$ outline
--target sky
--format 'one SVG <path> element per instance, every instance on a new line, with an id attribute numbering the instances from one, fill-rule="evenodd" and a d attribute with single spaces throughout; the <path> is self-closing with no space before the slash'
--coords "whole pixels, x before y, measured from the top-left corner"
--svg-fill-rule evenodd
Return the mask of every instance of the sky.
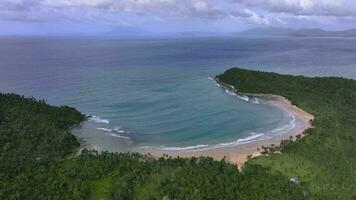
<path id="1" fill-rule="evenodd" d="M 294 28 L 320 28 L 328 30 L 340 30 L 356 28 L 356 0 L 0 0 L 0 35 L 31 35 L 35 34 L 46 35 L 117 34 L 125 35 L 146 34 L 204 33 L 225 34 L 234 33 L 253 28 L 273 27 Z"/>

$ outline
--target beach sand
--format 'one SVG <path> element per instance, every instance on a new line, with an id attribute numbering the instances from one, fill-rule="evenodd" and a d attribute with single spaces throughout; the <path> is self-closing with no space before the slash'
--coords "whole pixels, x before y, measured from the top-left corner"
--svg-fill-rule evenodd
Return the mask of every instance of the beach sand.
<path id="1" fill-rule="evenodd" d="M 310 114 L 291 104 L 291 102 L 285 98 L 281 96 L 268 94 L 244 94 L 253 97 L 257 97 L 266 101 L 264 103 L 275 106 L 292 114 L 296 117 L 296 124 L 294 128 L 290 130 L 286 133 L 282 135 L 276 136 L 269 139 L 243 144 L 239 144 L 235 146 L 228 147 L 224 147 L 212 149 L 175 151 L 155 149 L 145 149 L 140 153 L 149 153 L 155 157 L 160 157 L 164 154 L 174 157 L 178 156 L 181 157 L 191 157 L 208 156 L 212 157 L 217 160 L 219 160 L 225 157 L 227 161 L 236 164 L 240 167 L 247 161 L 247 156 L 250 155 L 253 157 L 261 155 L 260 150 L 262 146 L 279 145 L 282 139 L 289 139 L 292 135 L 294 139 L 296 135 L 301 134 L 307 129 L 312 127 L 311 122 L 314 118 L 314 116 Z M 256 149 L 260 149 L 259 151 Z"/>

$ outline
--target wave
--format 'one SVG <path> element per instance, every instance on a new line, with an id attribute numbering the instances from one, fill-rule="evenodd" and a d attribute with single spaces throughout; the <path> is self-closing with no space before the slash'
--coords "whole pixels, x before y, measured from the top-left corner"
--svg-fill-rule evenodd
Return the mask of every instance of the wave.
<path id="1" fill-rule="evenodd" d="M 215 81 L 216 85 L 219 87 L 220 87 L 224 88 L 226 93 L 232 96 L 238 97 L 240 99 L 246 101 L 250 101 L 250 98 L 249 97 L 245 95 L 241 95 L 236 93 L 235 92 L 225 88 L 228 88 L 224 86 L 223 86 L 216 81 L 216 80 L 211 77 L 208 77 L 210 80 Z M 253 102 L 252 100 L 252 103 L 259 104 L 258 100 L 257 99 L 256 97 Z M 235 90 L 234 86 L 229 86 L 234 90 Z"/>
<path id="2" fill-rule="evenodd" d="M 180 147 L 174 147 L 158 146 L 159 147 L 151 146 L 145 146 L 140 148 L 149 148 L 162 150 L 171 151 L 181 151 L 188 150 L 201 149 L 209 146 L 210 145 L 201 144 L 199 145 L 192 146 Z"/>
<path id="3" fill-rule="evenodd" d="M 199 151 L 211 149 L 215 149 L 219 148 L 236 146 L 240 144 L 244 144 L 252 142 L 257 141 L 256 139 L 261 137 L 265 135 L 262 133 L 252 133 L 251 135 L 245 138 L 239 139 L 235 141 L 227 143 L 221 143 L 213 145 L 201 144 L 193 146 L 179 147 L 175 147 L 159 146 L 157 147 L 153 146 L 149 146 L 139 147 L 142 148 L 148 148 L 161 150 L 168 151 L 181 151 L 194 150 Z"/>
<path id="4" fill-rule="evenodd" d="M 96 129 L 99 130 L 110 133 L 111 136 L 125 139 L 131 139 L 130 137 L 117 134 L 116 134 L 112 132 L 121 133 L 125 133 L 125 131 L 121 130 L 117 127 L 116 127 L 113 129 L 106 128 L 100 127 Z"/>
<path id="5" fill-rule="evenodd" d="M 208 77 L 209 80 L 215 81 L 215 79 L 211 77 Z"/>
<path id="6" fill-rule="evenodd" d="M 110 122 L 109 120 L 100 118 L 100 117 L 93 115 L 91 116 L 90 114 L 88 120 L 89 121 L 101 124 L 109 124 Z"/>
<path id="7" fill-rule="evenodd" d="M 225 92 L 230 95 L 233 96 L 239 96 L 237 94 L 227 89 L 225 89 Z"/>
<path id="8" fill-rule="evenodd" d="M 108 132 L 112 132 L 112 129 L 110 129 L 99 127 L 101 128 L 97 128 L 97 130 L 100 130 Z"/>
<path id="9" fill-rule="evenodd" d="M 127 140 L 132 139 L 130 137 L 126 136 L 125 136 L 114 134 L 113 133 L 109 135 L 111 135 L 111 136 L 120 138 L 125 139 L 129 139 Z"/>
<path id="10" fill-rule="evenodd" d="M 245 101 L 249 101 L 250 99 L 248 96 L 244 95 L 240 95 L 230 90 L 226 89 L 225 90 L 225 91 L 228 95 L 233 96 Z"/>
<path id="11" fill-rule="evenodd" d="M 289 128 L 289 124 L 284 126 L 283 127 L 272 130 L 271 132 L 275 133 L 286 129 L 287 128 Z"/>
<path id="12" fill-rule="evenodd" d="M 127 133 L 125 131 L 120 129 L 120 127 L 115 127 L 115 128 L 111 130 L 118 133 Z"/>
<path id="13" fill-rule="evenodd" d="M 258 138 L 264 135 L 263 133 L 256 133 L 258 134 L 253 134 L 245 138 L 239 139 L 236 141 L 241 143 L 242 142 L 247 142 Z"/>
<path id="14" fill-rule="evenodd" d="M 248 96 L 242 95 L 236 95 L 237 97 L 245 101 L 249 101 L 250 100 Z"/>
<path id="15" fill-rule="evenodd" d="M 255 98 L 251 101 L 253 102 L 251 103 L 260 104 L 259 100 L 257 99 L 259 98 Z"/>
<path id="16" fill-rule="evenodd" d="M 201 145 L 190 146 L 184 147 L 165 147 L 161 148 L 162 150 L 175 151 L 191 150 L 205 148 L 203 147 L 207 147 L 210 145 L 205 145 L 201 144 Z"/>
<path id="17" fill-rule="evenodd" d="M 218 148 L 225 147 L 236 146 L 240 144 L 244 144 L 256 141 L 256 139 L 261 137 L 265 135 L 262 133 L 252 133 L 251 135 L 245 138 L 239 139 L 235 141 L 227 143 L 222 143 L 214 145 L 213 144 L 213 148 Z"/>
<path id="18" fill-rule="evenodd" d="M 294 115 L 291 113 L 289 113 L 289 115 L 292 119 L 288 124 L 281 127 L 275 129 L 270 132 L 275 133 L 282 132 L 277 135 L 281 135 L 295 128 L 296 124 L 296 119 L 295 115 Z"/>

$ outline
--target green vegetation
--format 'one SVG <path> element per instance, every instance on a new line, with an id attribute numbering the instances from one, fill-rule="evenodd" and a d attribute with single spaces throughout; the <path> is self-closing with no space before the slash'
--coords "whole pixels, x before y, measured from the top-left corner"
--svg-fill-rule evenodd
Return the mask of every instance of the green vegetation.
<path id="1" fill-rule="evenodd" d="M 277 199 L 307 199 L 308 189 L 306 183 L 296 184 L 291 183 L 287 177 L 278 172 L 256 165 L 247 165 L 242 171 L 238 170 L 236 165 L 229 164 L 225 160 L 215 161 L 211 158 L 176 158 L 166 157 L 155 159 L 147 155 L 120 153 L 112 153 L 83 150 L 80 156 L 73 156 L 79 144 L 73 135 L 67 131 L 70 127 L 83 121 L 85 117 L 73 108 L 65 107 L 53 107 L 41 101 L 12 94 L 0 94 L 0 196 L 0 200 L 17 199 L 36 200 L 43 199 L 60 200 L 101 199 L 118 200 L 191 199 L 211 200 L 220 199 L 242 200 Z"/>
<path id="2" fill-rule="evenodd" d="M 83 150 L 80 155 L 74 156 L 79 144 L 75 137 L 68 132 L 69 128 L 85 120 L 84 116 L 76 110 L 67 106 L 55 107 L 34 99 L 12 94 L 0 94 L 0 200 L 24 199 L 28 200 L 51 199 L 66 200 L 89 199 L 126 200 L 133 199 L 137 200 L 202 199 L 263 200 L 267 199 L 276 200 L 298 199 L 345 200 L 356 198 L 356 140 L 356 81 L 339 78 L 310 78 L 299 76 L 291 76 L 245 70 L 234 68 L 217 77 L 221 82 L 235 86 L 241 93 L 270 93 L 284 96 L 303 109 L 315 115 L 314 128 L 306 131 L 307 136 L 300 139 L 296 142 L 284 141 L 280 147 L 264 147 L 265 151 L 271 155 L 252 159 L 239 171 L 236 165 L 230 164 L 224 160 L 218 161 L 206 157 L 194 158 L 173 158 L 165 156 L 156 160 L 148 155 L 121 153 L 97 152 L 93 150 Z M 289 182 L 290 177 L 298 177 L 302 182 L 298 184 Z M 272 154 L 276 150 L 281 150 L 283 154 Z"/>
<path id="3" fill-rule="evenodd" d="M 47 179 L 51 178 L 46 176 L 48 171 L 56 167 L 52 165 L 52 160 L 59 160 L 72 153 L 75 147 L 80 145 L 74 136 L 67 131 L 72 126 L 79 123 L 84 120 L 84 116 L 74 109 L 66 106 L 60 107 L 53 107 L 48 105 L 43 101 L 38 101 L 32 98 L 26 98 L 12 94 L 0 94 L 0 177 L 0 199 L 30 199 L 30 197 L 41 197 L 46 186 Z"/>
<path id="4" fill-rule="evenodd" d="M 299 107 L 308 112 L 313 114 L 317 117 L 313 122 L 314 128 L 306 131 L 307 137 L 300 139 L 297 143 L 283 144 L 282 155 L 278 154 L 274 154 L 267 157 L 258 157 L 249 161 L 248 164 L 256 164 L 271 168 L 272 170 L 280 172 L 288 177 L 295 176 L 308 183 L 312 199 L 326 199 L 339 200 L 356 199 L 356 85 L 356 81 L 347 79 L 330 77 L 322 78 L 311 78 L 300 76 L 281 75 L 274 73 L 259 72 L 235 68 L 227 71 L 223 74 L 217 77 L 222 83 L 232 85 L 241 93 L 277 94 L 286 97 Z"/>

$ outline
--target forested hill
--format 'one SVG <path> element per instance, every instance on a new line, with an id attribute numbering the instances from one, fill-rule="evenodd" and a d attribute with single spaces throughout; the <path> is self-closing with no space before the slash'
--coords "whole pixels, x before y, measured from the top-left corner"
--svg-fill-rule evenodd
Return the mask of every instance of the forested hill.
<path id="1" fill-rule="evenodd" d="M 117 153 L 98 152 L 85 150 L 78 156 L 70 156 L 79 144 L 75 137 L 69 133 L 69 128 L 85 120 L 84 116 L 74 109 L 66 106 L 58 107 L 51 106 L 42 101 L 13 94 L 0 94 L 0 200 L 38 200 L 42 199 L 61 200 L 100 199 L 119 200 L 153 200 L 186 199 L 214 200 L 219 199 L 230 200 L 299 199 L 309 199 L 309 193 L 307 183 L 294 184 L 289 181 L 289 177 L 285 176 L 278 172 L 273 172 L 258 165 L 248 165 L 240 172 L 236 166 L 223 161 L 215 161 L 211 158 L 193 158 L 189 159 L 164 157 L 159 159 L 137 154 Z"/>
<path id="2" fill-rule="evenodd" d="M 50 167 L 51 161 L 60 159 L 72 152 L 79 144 L 76 138 L 67 130 L 72 126 L 82 122 L 85 118 L 81 113 L 72 108 L 66 106 L 58 107 L 50 106 L 44 101 L 38 101 L 33 98 L 27 98 L 13 94 L 0 94 L 0 177 L 0 199 L 26 199 L 32 196 L 34 197 L 42 192 L 43 188 L 40 187 L 42 182 L 36 178 L 50 178 L 48 177 L 41 177 Z M 45 181 L 42 186 L 45 187 Z"/>
<path id="3" fill-rule="evenodd" d="M 12 94 L 2 94 L 0 97 L 0 123 L 2 155 L 10 154 L 14 157 L 31 160 L 35 159 L 39 160 L 48 159 L 52 159 L 57 157 L 61 157 L 73 151 L 73 148 L 79 145 L 78 141 L 76 139 L 68 130 L 71 126 L 78 124 L 84 120 L 84 116 L 79 112 L 72 108 L 66 106 L 58 107 L 50 106 L 44 101 L 38 101 L 33 98 L 25 98 L 21 96 Z"/>
<path id="4" fill-rule="evenodd" d="M 226 84 L 233 85 L 240 93 L 259 93 L 276 94 L 286 97 L 299 107 L 308 112 L 313 113 L 316 117 L 313 124 L 316 128 L 310 129 L 306 132 L 307 136 L 295 144 L 291 145 L 283 150 L 283 155 L 276 154 L 265 157 L 259 157 L 249 161 L 248 164 L 258 164 L 276 171 L 280 172 L 286 176 L 297 176 L 308 183 L 313 199 L 330 200 L 340 199 L 341 200 L 356 199 L 356 98 L 356 81 L 342 78 L 327 77 L 323 78 L 311 78 L 300 76 L 278 75 L 280 74 L 253 71 L 236 68 L 227 71 L 223 74 L 216 77 L 222 82 Z"/>

